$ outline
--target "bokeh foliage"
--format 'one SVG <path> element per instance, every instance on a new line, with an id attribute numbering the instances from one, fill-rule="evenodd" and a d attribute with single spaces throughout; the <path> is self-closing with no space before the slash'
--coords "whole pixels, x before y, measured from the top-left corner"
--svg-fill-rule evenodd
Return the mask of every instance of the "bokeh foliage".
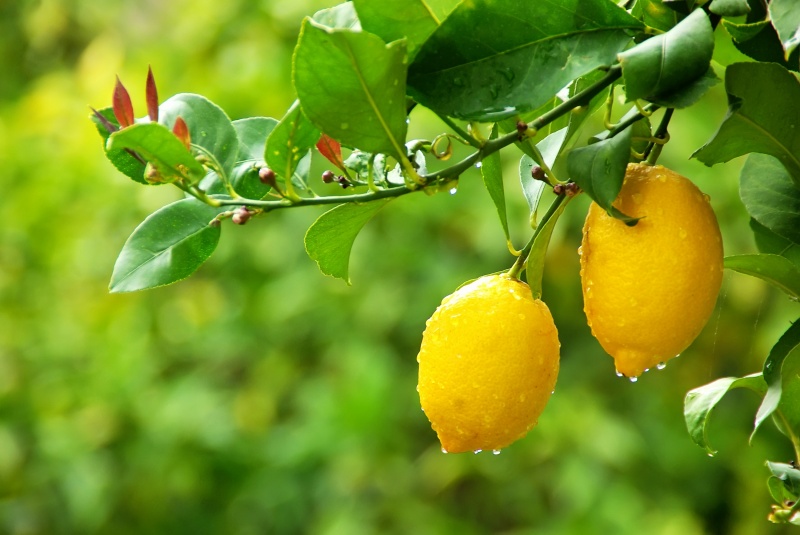
<path id="1" fill-rule="evenodd" d="M 0 240 L 0 532 L 13 534 L 284 533 L 482 533 L 625 534 L 780 533 L 784 528 L 765 523 L 770 501 L 762 486 L 768 475 L 762 459 L 790 458 L 789 446 L 770 427 L 760 431 L 751 447 L 745 447 L 757 399 L 736 391 L 721 406 L 710 431 L 719 456 L 711 460 L 690 441 L 681 418 L 684 392 L 718 377 L 753 373 L 791 318 L 784 297 L 760 281 L 728 273 L 716 313 L 701 337 L 679 360 L 632 385 L 614 376 L 612 362 L 590 336 L 581 308 L 577 248 L 587 199 L 573 201 L 555 232 L 546 267 L 543 295 L 555 316 L 562 342 L 562 370 L 555 394 L 535 431 L 500 455 L 443 455 L 416 399 L 415 357 L 424 322 L 444 295 L 466 280 L 508 267 L 512 262 L 494 208 L 477 175 L 463 177 L 457 194 L 398 199 L 371 222 L 356 242 L 351 269 L 352 287 L 321 275 L 302 249 L 303 233 L 321 211 L 313 208 L 271 214 L 244 227 L 225 226 L 226 239 L 202 271 L 180 284 L 143 293 L 108 295 L 108 277 L 123 240 L 145 215 L 178 197 L 167 188 L 141 188 L 117 172 L 104 158 L 86 107 L 109 104 L 115 73 L 125 79 L 138 110 L 144 112 L 144 74 L 151 63 L 164 93 L 200 92 L 222 106 L 233 119 L 256 114 L 279 118 L 292 100 L 290 56 L 303 16 L 327 5 L 319 0 L 93 2 L 89 0 L 24 0 L 0 4 L 0 182 L 2 189 Z M 741 159 L 709 169 L 687 157 L 707 140 L 725 112 L 724 90 L 716 88 L 697 106 L 674 117 L 671 140 L 660 161 L 693 178 L 710 196 L 720 219 L 727 255 L 755 250 L 736 186 Z M 519 245 L 527 236 L 527 207 L 517 191 L 516 158 L 503 156 L 512 236 Z M 419 109 L 413 138 L 447 128 Z M 718 46 L 717 54 L 736 54 L 735 49 Z"/>

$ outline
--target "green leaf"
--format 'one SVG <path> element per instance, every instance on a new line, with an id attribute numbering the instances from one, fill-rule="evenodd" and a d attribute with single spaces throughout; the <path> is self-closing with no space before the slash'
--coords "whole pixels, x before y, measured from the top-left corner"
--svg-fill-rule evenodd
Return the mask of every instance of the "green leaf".
<path id="1" fill-rule="evenodd" d="M 740 174 L 740 196 L 750 216 L 773 232 L 795 244 L 800 244 L 800 189 L 794 185 L 785 167 L 775 158 L 762 154 L 752 154 L 747 159 Z"/>
<path id="2" fill-rule="evenodd" d="M 220 227 L 209 223 L 227 207 L 212 207 L 193 198 L 186 198 L 168 205 L 148 216 L 134 231 L 125 243 L 114 267 L 109 288 L 112 293 L 136 291 L 170 284 L 188 277 L 214 252 L 220 236 Z"/>
<path id="3" fill-rule="evenodd" d="M 794 75 L 779 65 L 763 63 L 739 63 L 728 66 L 726 74 L 726 87 L 729 103 L 728 114 L 713 139 L 692 154 L 707 165 L 724 162 L 738 156 L 752 152 L 769 154 L 779 159 L 790 172 L 797 187 L 800 187 L 800 102 L 800 83 Z"/>
<path id="4" fill-rule="evenodd" d="M 768 6 L 769 17 L 778 35 L 784 50 L 784 57 L 788 60 L 790 55 L 800 44 L 800 11 L 796 0 L 772 0 Z"/>
<path id="5" fill-rule="evenodd" d="M 663 4 L 678 13 L 685 14 L 689 14 L 694 8 L 696 4 L 696 0 L 663 0 Z"/>
<path id="6" fill-rule="evenodd" d="M 665 6 L 661 0 L 638 0 L 631 11 L 632 15 L 641 20 L 647 25 L 662 31 L 668 31 L 678 23 L 680 18 L 675 11 Z"/>
<path id="7" fill-rule="evenodd" d="M 710 88 L 718 84 L 721 80 L 715 73 L 711 66 L 704 75 L 683 87 L 673 91 L 649 98 L 648 100 L 662 107 L 682 109 L 692 106 L 706 94 Z"/>
<path id="8" fill-rule="evenodd" d="M 796 496 L 800 496 L 800 470 L 789 464 L 783 463 L 776 463 L 767 461 L 767 466 L 774 477 L 775 477 L 782 481 L 787 491 Z"/>
<path id="9" fill-rule="evenodd" d="M 627 100 L 646 99 L 651 100 L 663 95 L 668 95 L 684 88 L 691 83 L 707 74 L 713 53 L 714 43 L 713 29 L 707 16 L 703 10 L 696 10 L 668 32 L 651 38 L 636 46 L 619 54 L 625 86 Z"/>
<path id="10" fill-rule="evenodd" d="M 95 125 L 103 141 L 104 151 L 109 161 L 121 172 L 135 181 L 144 184 L 148 184 L 144 178 L 145 164 L 123 149 L 107 150 L 107 143 L 110 133 L 101 123 L 93 113 L 89 117 Z M 108 107 L 98 111 L 104 118 L 119 129 L 119 124 L 114 115 L 112 108 Z"/>
<path id="11" fill-rule="evenodd" d="M 747 15 L 750 11 L 750 7 L 747 0 L 713 0 L 709 6 L 709 10 L 714 14 L 725 17 L 734 17 Z"/>
<path id="12" fill-rule="evenodd" d="M 267 138 L 278 123 L 276 119 L 263 117 L 253 117 L 234 121 L 232 123 L 236 131 L 239 142 L 239 150 L 235 167 L 231 176 L 231 182 L 236 192 L 245 197 L 259 199 L 265 196 L 271 188 L 259 180 L 258 171 L 255 165 L 263 162 Z"/>
<path id="13" fill-rule="evenodd" d="M 331 28 L 348 29 L 357 31 L 361 30 L 361 24 L 355 9 L 353 2 L 348 1 L 333 7 L 321 10 L 315 13 L 312 17 L 313 20 L 323 26 Z"/>
<path id="14" fill-rule="evenodd" d="M 752 231 L 753 231 L 757 247 L 763 253 L 780 255 L 788 259 L 797 266 L 800 266 L 800 244 L 796 244 L 776 234 L 756 221 L 757 220 L 750 218 L 750 225 Z"/>
<path id="15" fill-rule="evenodd" d="M 501 157 L 499 150 L 482 159 L 481 172 L 484 184 L 496 208 L 506 239 L 510 239 L 507 217 L 505 199 Z M 498 128 L 496 124 L 492 130 L 490 135 L 490 139 L 496 139 L 498 136 Z"/>
<path id="16" fill-rule="evenodd" d="M 762 422 L 777 409 L 781 400 L 783 381 L 783 367 L 786 357 L 793 351 L 800 346 L 800 321 L 795 321 L 772 348 L 765 362 L 763 370 L 763 377 L 767 385 L 767 391 L 756 415 L 754 429 L 751 437 L 751 441 Z M 800 286 L 800 276 L 795 281 Z"/>
<path id="17" fill-rule="evenodd" d="M 409 93 L 420 103 L 442 115 L 485 121 L 494 121 L 532 110 L 544 104 L 571 81 L 601 66 L 613 63 L 616 56 L 630 41 L 628 32 L 642 29 L 641 23 L 625 11 L 607 0 L 544 0 L 521 2 L 517 0 L 472 0 L 460 4 L 422 46 L 409 70 Z"/>
<path id="18" fill-rule="evenodd" d="M 740 43 L 747 41 L 756 37 L 761 31 L 770 26 L 770 21 L 768 20 L 759 21 L 752 23 L 735 23 L 727 20 L 723 20 L 722 23 L 735 42 Z"/>
<path id="19" fill-rule="evenodd" d="M 191 137 L 191 141 L 194 149 L 212 156 L 219 164 L 226 175 L 230 177 L 234 167 L 239 149 L 239 141 L 234 127 L 225 112 L 214 103 L 200 95 L 183 93 L 176 95 L 162 103 L 159 109 L 159 122 L 171 129 L 179 115 L 187 124 Z"/>
<path id="20" fill-rule="evenodd" d="M 405 99 L 406 62 L 404 41 L 398 41 L 387 45 L 378 37 L 370 33 L 328 29 L 307 18 L 303 23 L 298 43 L 294 53 L 294 84 L 303 110 L 309 119 L 322 131 L 344 144 L 356 147 L 366 152 L 384 152 L 402 161 L 406 157 L 404 144 L 407 129 Z"/>
<path id="21" fill-rule="evenodd" d="M 567 154 L 567 168 L 570 178 L 576 182 L 594 201 L 614 217 L 623 221 L 629 225 L 634 224 L 638 219 L 627 216 L 612 205 L 622 186 L 628 162 L 630 157 L 631 141 L 631 129 L 627 128 L 615 137 L 601 141 L 591 145 L 574 149 Z"/>
<path id="22" fill-rule="evenodd" d="M 355 239 L 365 224 L 369 221 L 388 203 L 390 199 L 382 199 L 365 203 L 349 203 L 340 205 L 325 213 L 316 220 L 307 231 L 304 242 L 307 253 L 318 265 L 322 273 L 341 279 L 350 284 L 349 273 L 349 257 Z"/>
<path id="23" fill-rule="evenodd" d="M 546 215 L 542 218 L 546 220 L 541 227 L 537 227 L 535 238 L 525 265 L 526 278 L 535 299 L 541 298 L 543 273 L 546 254 L 552 234 L 554 228 L 559 218 L 564 211 L 571 198 L 566 196 L 557 196 L 547 211 L 553 213 L 548 219 Z"/>
<path id="24" fill-rule="evenodd" d="M 800 268 L 785 257 L 772 254 L 753 254 L 749 255 L 740 255 L 725 257 L 724 262 L 725 268 L 760 278 L 782 290 L 794 299 L 800 299 Z"/>
<path id="25" fill-rule="evenodd" d="M 275 173 L 286 181 L 293 176 L 301 160 L 317 142 L 322 133 L 314 126 L 304 114 L 296 100 L 284 116 L 271 132 L 267 138 L 264 156 L 266 163 Z"/>
<path id="26" fill-rule="evenodd" d="M 162 125 L 157 123 L 139 123 L 125 128 L 110 135 L 107 144 L 108 151 L 130 149 L 142 155 L 153 167 L 157 173 L 150 182 L 171 182 L 181 179 L 185 179 L 192 183 L 198 182 L 205 174 L 205 169 L 195 158 L 192 154 L 172 132 Z"/>
<path id="27" fill-rule="evenodd" d="M 408 55 L 410 59 L 414 57 L 419 48 L 441 24 L 462 0 L 353 0 L 364 29 L 377 35 L 387 42 L 406 38 L 408 46 Z"/>
<path id="28" fill-rule="evenodd" d="M 519 168 L 519 174 L 524 196 L 528 204 L 530 211 L 530 222 L 532 227 L 536 227 L 536 215 L 541 198 L 546 186 L 545 182 L 533 178 L 531 173 L 532 169 L 536 163 L 531 157 L 526 154 L 521 157 Z"/>
<path id="29" fill-rule="evenodd" d="M 760 396 L 763 396 L 767 388 L 761 373 L 739 378 L 729 377 L 719 379 L 711 383 L 694 389 L 687 393 L 684 402 L 684 417 L 690 436 L 695 443 L 706 450 L 709 455 L 717 453 L 712 449 L 708 440 L 706 428 L 711 412 L 729 390 L 736 388 L 747 388 L 755 392 Z"/>
<path id="30" fill-rule="evenodd" d="M 778 429 L 797 443 L 800 443 L 800 351 L 796 345 L 785 358 L 781 370 L 781 390 L 780 401 L 776 410 L 773 414 L 773 420 L 777 425 Z M 792 326 L 793 329 L 800 321 L 799 317 Z"/>

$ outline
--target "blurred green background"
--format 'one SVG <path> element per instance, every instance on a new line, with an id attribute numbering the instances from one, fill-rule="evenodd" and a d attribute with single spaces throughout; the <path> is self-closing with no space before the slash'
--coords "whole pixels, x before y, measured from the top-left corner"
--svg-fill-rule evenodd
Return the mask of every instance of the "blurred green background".
<path id="1" fill-rule="evenodd" d="M 702 335 L 680 359 L 632 384 L 615 376 L 612 361 L 591 337 L 582 312 L 577 251 L 587 198 L 576 200 L 562 219 L 549 252 L 544 294 L 559 327 L 563 364 L 556 391 L 537 429 L 499 455 L 444 455 L 417 402 L 415 358 L 425 321 L 442 299 L 464 281 L 512 264 L 493 208 L 477 174 L 463 177 L 457 195 L 411 196 L 394 201 L 358 238 L 352 260 L 353 287 L 321 275 L 303 252 L 302 235 L 320 211 L 312 208 L 271 214 L 242 227 L 225 224 L 220 249 L 196 275 L 178 285 L 136 294 L 108 295 L 106 286 L 117 254 L 129 233 L 148 213 L 179 197 L 177 189 L 139 186 L 113 169 L 104 157 L 87 108 L 108 106 L 116 73 L 127 83 L 139 115 L 144 113 L 144 82 L 148 64 L 153 66 L 163 99 L 179 91 L 205 94 L 235 118 L 256 115 L 280 117 L 292 100 L 290 56 L 302 17 L 330 4 L 322 0 L 178 0 L 174 1 L 0 0 L 0 220 L 0 534 L 449 534 L 773 534 L 787 530 L 765 522 L 769 506 L 764 459 L 789 460 L 789 442 L 767 425 L 750 446 L 746 445 L 758 400 L 746 392 L 733 392 L 716 413 L 709 431 L 719 456 L 710 458 L 690 441 L 681 418 L 684 393 L 717 377 L 758 372 L 768 349 L 794 317 L 786 299 L 757 280 L 727 272 L 718 307 Z M 725 113 L 725 94 L 719 86 L 698 107 L 677 114 L 661 162 L 693 178 L 710 195 L 720 220 L 728 254 L 750 252 L 754 247 L 736 185 L 740 161 L 708 169 L 687 157 L 710 136 Z M 527 239 L 525 209 L 515 172 L 518 155 L 504 152 L 512 229 L 518 247 Z M 412 115 L 412 136 L 432 136 L 445 128 L 422 109 Z"/>

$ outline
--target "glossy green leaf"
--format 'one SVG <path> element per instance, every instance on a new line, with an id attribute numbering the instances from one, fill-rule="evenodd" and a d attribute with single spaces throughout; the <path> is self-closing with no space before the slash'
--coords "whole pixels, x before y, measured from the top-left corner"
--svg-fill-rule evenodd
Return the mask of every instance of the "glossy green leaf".
<path id="1" fill-rule="evenodd" d="M 785 257 L 773 254 L 754 254 L 750 255 L 739 255 L 726 257 L 724 263 L 725 268 L 760 278 L 780 289 L 795 299 L 800 299 L 800 268 Z"/>
<path id="2" fill-rule="evenodd" d="M 236 192 L 245 197 L 259 199 L 265 196 L 271 188 L 260 181 L 256 165 L 264 161 L 264 156 L 267 138 L 278 123 L 276 119 L 263 117 L 253 117 L 234 121 L 232 123 L 236 131 L 240 143 L 236 164 L 231 176 L 231 182 Z"/>
<path id="3" fill-rule="evenodd" d="M 649 26 L 665 32 L 669 30 L 679 22 L 680 18 L 677 12 L 665 6 L 662 0 L 638 0 L 631 10 L 632 15 L 638 18 Z"/>
<path id="4" fill-rule="evenodd" d="M 772 0 L 768 6 L 769 18 L 777 33 L 784 50 L 784 56 L 787 60 L 791 54 L 800 44 L 800 11 L 797 0 Z"/>
<path id="5" fill-rule="evenodd" d="M 760 252 L 770 254 L 775 254 L 780 255 L 788 259 L 797 266 L 800 266 L 800 245 L 792 242 L 776 234 L 756 221 L 757 220 L 751 218 L 750 223 L 751 230 L 753 231 L 756 244 Z"/>
<path id="6" fill-rule="evenodd" d="M 409 70 L 409 92 L 417 101 L 442 115 L 486 121 L 495 121 L 532 110 L 544 104 L 571 81 L 601 66 L 613 63 L 616 56 L 631 40 L 628 32 L 642 29 L 641 23 L 625 11 L 607 0 L 543 0 L 523 2 L 516 0 L 473 0 L 460 4 L 422 46 Z"/>
<path id="7" fill-rule="evenodd" d="M 780 39 L 776 30 L 768 19 L 756 18 L 751 14 L 748 18 L 749 22 L 742 24 L 733 23 L 727 19 L 723 19 L 722 24 L 733 38 L 733 43 L 738 50 L 756 61 L 776 63 L 794 71 L 800 70 L 800 48 L 795 48 L 787 59 Z"/>
<path id="8" fill-rule="evenodd" d="M 643 99 L 652 99 L 678 91 L 706 74 L 709 69 L 714 47 L 714 35 L 709 19 L 703 10 L 696 10 L 668 32 L 651 38 L 636 46 L 619 54 L 619 58 L 622 68 L 626 96 L 628 100 Z"/>
<path id="9" fill-rule="evenodd" d="M 740 196 L 744 205 L 751 217 L 773 232 L 795 244 L 800 244 L 800 188 L 796 187 L 784 166 L 775 158 L 762 154 L 752 154 L 747 159 L 740 174 Z"/>
<path id="10" fill-rule="evenodd" d="M 729 103 L 728 114 L 713 139 L 692 154 L 707 165 L 725 162 L 735 157 L 752 152 L 769 154 L 779 159 L 790 172 L 796 185 L 800 187 L 800 120 L 800 83 L 794 75 L 780 65 L 756 63 L 739 63 L 728 66 L 726 76 L 726 87 Z"/>
<path id="11" fill-rule="evenodd" d="M 318 11 L 312 17 L 313 20 L 323 26 L 341 29 L 361 30 L 361 24 L 353 2 L 348 1 L 336 6 Z"/>
<path id="12" fill-rule="evenodd" d="M 557 196 L 551 205 L 548 209 L 548 213 L 553 213 L 550 217 L 543 216 L 543 221 L 537 228 L 533 244 L 525 266 L 526 278 L 535 299 L 541 298 L 542 292 L 542 283 L 546 254 L 553 231 L 559 218 L 563 213 L 567 205 L 572 198 L 565 196 Z"/>
<path id="13" fill-rule="evenodd" d="M 369 152 L 380 152 L 390 154 L 399 160 L 405 158 L 406 115 L 405 98 L 406 62 L 404 41 L 398 41 L 387 45 L 378 37 L 370 33 L 327 29 L 307 18 L 303 23 L 299 40 L 294 55 L 294 84 L 303 110 L 307 116 L 319 129 L 342 143 Z"/>
<path id="14" fill-rule="evenodd" d="M 774 475 L 768 478 L 767 485 L 771 495 L 777 504 L 782 504 L 787 501 L 794 501 L 797 499 L 797 495 L 793 494 L 786 485 L 792 485 L 792 481 L 788 480 L 786 483 L 777 476 Z M 793 469 L 791 465 L 780 463 L 768 463 L 769 464 L 774 464 L 787 467 Z"/>
<path id="15" fill-rule="evenodd" d="M 288 111 L 271 132 L 267 138 L 264 156 L 267 165 L 280 177 L 286 180 L 293 176 L 301 160 L 319 140 L 321 133 L 304 114 L 296 100 Z"/>
<path id="16" fill-rule="evenodd" d="M 782 380 L 781 395 L 777 410 L 773 414 L 773 420 L 785 435 L 790 436 L 800 437 L 800 349 L 796 344 L 794 348 L 784 359 L 781 371 Z M 800 322 L 800 318 L 796 318 L 793 328 Z"/>
<path id="17" fill-rule="evenodd" d="M 781 400 L 783 383 L 783 367 L 786 357 L 793 351 L 800 346 L 800 321 L 793 323 L 772 348 L 765 362 L 763 370 L 763 377 L 767 385 L 767 391 L 757 413 L 753 432 L 751 436 L 751 441 L 763 421 L 770 416 L 778 407 Z M 800 287 L 800 276 L 796 280 L 796 284 Z"/>
<path id="18" fill-rule="evenodd" d="M 106 156 L 116 169 L 135 181 L 144 184 L 148 184 L 144 178 L 145 164 L 123 149 L 108 150 L 107 145 L 107 141 L 110 134 L 93 113 L 89 117 L 95 125 L 103 141 L 103 145 Z M 105 117 L 104 118 L 119 129 L 119 125 L 114 115 L 112 108 L 108 107 L 97 111 Z"/>
<path id="19" fill-rule="evenodd" d="M 631 141 L 631 131 L 629 127 L 613 138 L 607 139 L 588 146 L 574 149 L 567 154 L 567 168 L 570 178 L 577 183 L 584 192 L 612 216 L 623 221 L 627 224 L 634 224 L 638 219 L 627 216 L 612 205 L 622 186 L 628 162 L 630 157 Z"/>
<path id="20" fill-rule="evenodd" d="M 510 239 L 507 217 L 504 188 L 501 157 L 499 150 L 482 159 L 481 172 L 483 182 L 496 208 L 506 239 Z M 496 139 L 498 136 L 498 128 L 496 124 L 491 131 L 490 139 Z"/>
<path id="21" fill-rule="evenodd" d="M 800 470 L 790 464 L 782 463 L 776 463 L 768 461 L 766 464 L 773 476 L 784 482 L 787 490 L 795 496 L 800 495 Z"/>
<path id="22" fill-rule="evenodd" d="M 107 151 L 129 149 L 143 156 L 153 167 L 157 173 L 157 178 L 153 178 L 150 182 L 173 182 L 182 178 L 192 183 L 198 182 L 206 173 L 204 168 L 184 145 L 172 132 L 162 125 L 157 123 L 139 123 L 125 128 L 110 135 L 107 142 Z"/>
<path id="23" fill-rule="evenodd" d="M 683 14 L 689 14 L 693 10 L 695 5 L 697 4 L 697 0 L 663 0 L 663 4 L 678 13 Z"/>
<path id="24" fill-rule="evenodd" d="M 710 88 L 718 84 L 721 80 L 715 73 L 711 66 L 704 75 L 690 83 L 673 91 L 668 92 L 648 98 L 648 100 L 662 107 L 682 109 L 692 106 L 704 96 Z"/>
<path id="25" fill-rule="evenodd" d="M 239 141 L 235 130 L 229 118 L 221 108 L 203 96 L 185 93 L 176 95 L 162 103 L 159 109 L 160 117 L 159 122 L 171 129 L 179 115 L 186 123 L 190 132 L 193 149 L 211 156 L 220 166 L 225 173 L 230 177 L 234 167 L 239 149 Z"/>
<path id="26" fill-rule="evenodd" d="M 352 0 L 364 29 L 377 35 L 387 42 L 405 38 L 407 41 L 409 58 L 413 59 L 419 48 L 440 25 L 462 0 Z"/>
<path id="27" fill-rule="evenodd" d="M 709 10 L 714 14 L 725 17 L 734 17 L 747 15 L 751 11 L 747 0 L 712 0 L 709 6 Z"/>
<path id="28" fill-rule="evenodd" d="M 530 212 L 530 220 L 532 228 L 536 226 L 536 215 L 541 197 L 546 187 L 546 183 L 544 181 L 533 179 L 531 172 L 536 163 L 531 157 L 526 154 L 521 157 L 519 168 L 519 174 L 524 196 L 528 204 Z"/>
<path id="29" fill-rule="evenodd" d="M 349 259 L 353 244 L 358 234 L 367 222 L 371 220 L 391 199 L 384 199 L 363 203 L 348 203 L 340 205 L 325 213 L 316 220 L 307 231 L 304 242 L 307 254 L 317 263 L 321 272 L 327 275 L 342 279 L 350 285 L 349 270 Z"/>
<path id="30" fill-rule="evenodd" d="M 706 450 L 709 455 L 717 453 L 711 448 L 707 435 L 707 425 L 711 412 L 729 390 L 736 388 L 746 388 L 756 392 L 759 396 L 763 396 L 767 388 L 761 373 L 739 378 L 729 377 L 719 379 L 713 382 L 694 389 L 687 393 L 684 402 L 684 418 L 690 436 L 695 443 Z"/>
<path id="31" fill-rule="evenodd" d="M 217 245 L 220 234 L 220 226 L 209 224 L 226 207 L 212 207 L 193 198 L 186 198 L 168 205 L 148 216 L 134 231 L 125 243 L 114 267 L 109 288 L 112 293 L 137 291 L 170 284 L 188 277 L 212 254 Z"/>

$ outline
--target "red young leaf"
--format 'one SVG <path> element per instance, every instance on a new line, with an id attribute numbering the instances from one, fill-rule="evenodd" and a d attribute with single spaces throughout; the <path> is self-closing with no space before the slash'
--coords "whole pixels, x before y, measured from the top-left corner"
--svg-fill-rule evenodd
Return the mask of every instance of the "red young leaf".
<path id="1" fill-rule="evenodd" d="M 113 111 L 116 118 L 121 127 L 126 127 L 134 124 L 134 113 L 132 103 L 128 92 L 117 76 L 117 78 L 112 99 L 113 107 Z"/>
<path id="2" fill-rule="evenodd" d="M 342 157 L 341 146 L 339 142 L 325 134 L 322 135 L 316 146 L 320 153 L 338 168 L 342 170 L 344 166 Z"/>
<path id="3" fill-rule="evenodd" d="M 157 89 L 151 66 L 148 69 L 148 74 L 146 84 L 146 96 L 148 115 L 152 122 L 157 122 L 159 117 L 158 98 Z"/>
<path id="4" fill-rule="evenodd" d="M 183 119 L 179 115 L 174 124 L 173 128 L 173 132 L 180 141 L 185 145 L 187 149 L 191 149 L 191 139 L 189 130 L 187 125 Z"/>

